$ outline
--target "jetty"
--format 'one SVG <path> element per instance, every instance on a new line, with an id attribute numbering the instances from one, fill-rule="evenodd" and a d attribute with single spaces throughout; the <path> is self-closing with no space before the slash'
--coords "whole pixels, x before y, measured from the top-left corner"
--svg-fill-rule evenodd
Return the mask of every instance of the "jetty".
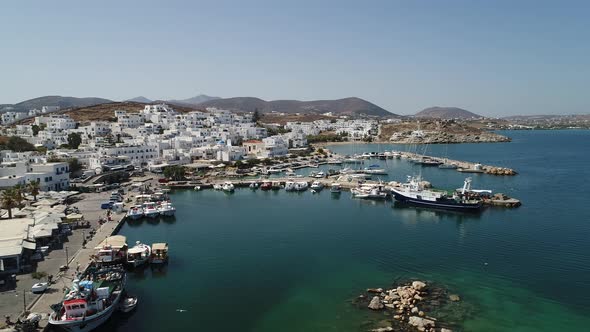
<path id="1" fill-rule="evenodd" d="M 402 158 L 415 160 L 420 159 L 428 159 L 440 163 L 455 165 L 458 172 L 469 173 L 483 173 L 492 175 L 509 176 L 517 175 L 518 174 L 514 169 L 477 163 L 467 161 L 453 160 L 446 158 L 425 155 L 408 152 L 400 152 L 402 157 Z"/>
<path id="2" fill-rule="evenodd" d="M 280 188 L 275 186 L 274 190 L 279 190 L 283 188 L 287 182 L 307 182 L 309 185 L 316 181 L 321 183 L 325 188 L 329 188 L 333 183 L 338 183 L 342 191 L 350 191 L 355 188 L 359 187 L 360 184 L 367 185 L 381 185 L 389 193 L 392 187 L 399 187 L 401 183 L 394 181 L 387 182 L 371 180 L 364 180 L 360 183 L 354 179 L 348 181 L 346 174 L 338 174 L 322 178 L 318 178 L 306 176 L 294 177 L 256 178 L 235 180 L 231 181 L 235 188 L 248 188 L 254 183 L 258 189 L 264 182 L 271 182 L 279 184 Z M 212 189 L 217 186 L 221 186 L 228 179 L 210 179 L 210 181 L 202 182 L 184 181 L 167 183 L 166 186 L 171 189 L 183 189 L 196 190 Z M 488 198 L 482 198 L 482 203 L 487 206 L 491 206 L 511 208 L 517 207 L 521 205 L 520 200 L 513 198 L 501 193 L 497 193 Z M 428 182 L 427 186 L 431 186 Z"/>

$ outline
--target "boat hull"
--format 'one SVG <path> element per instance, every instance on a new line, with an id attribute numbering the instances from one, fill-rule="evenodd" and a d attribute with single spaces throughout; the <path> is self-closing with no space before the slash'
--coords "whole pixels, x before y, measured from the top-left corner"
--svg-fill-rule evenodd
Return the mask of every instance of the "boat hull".
<path id="1" fill-rule="evenodd" d="M 121 295 L 119 294 L 116 299 L 111 306 L 99 314 L 95 317 L 91 316 L 83 320 L 55 321 L 51 319 L 49 320 L 49 324 L 53 325 L 62 329 L 66 331 L 77 332 L 86 332 L 91 331 L 97 328 L 105 323 L 111 316 L 115 310 L 118 306 L 120 301 Z"/>
<path id="2" fill-rule="evenodd" d="M 449 210 L 464 211 L 471 211 L 476 212 L 481 210 L 482 204 L 480 203 L 460 203 L 454 202 L 450 200 L 440 201 L 432 201 L 422 200 L 406 196 L 394 191 L 392 193 L 394 196 L 396 201 L 413 205 L 418 206 L 433 208 Z"/>

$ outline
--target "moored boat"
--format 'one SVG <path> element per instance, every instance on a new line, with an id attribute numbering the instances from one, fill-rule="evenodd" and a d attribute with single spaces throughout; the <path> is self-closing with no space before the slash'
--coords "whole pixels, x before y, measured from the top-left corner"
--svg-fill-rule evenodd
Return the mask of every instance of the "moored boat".
<path id="1" fill-rule="evenodd" d="M 235 188 L 234 184 L 232 182 L 228 181 L 226 181 L 222 186 L 222 190 L 229 193 L 234 192 Z"/>
<path id="2" fill-rule="evenodd" d="M 138 298 L 134 296 L 125 296 L 123 300 L 122 299 L 119 306 L 119 310 L 124 313 L 128 313 L 135 309 L 138 303 Z"/>
<path id="3" fill-rule="evenodd" d="M 99 245 L 95 247 L 96 253 L 91 256 L 93 262 L 100 265 L 117 264 L 124 263 L 126 255 L 127 245 L 126 241 L 126 237 L 122 235 L 113 235 L 103 240 Z"/>
<path id="4" fill-rule="evenodd" d="M 137 267 L 147 263 L 151 255 L 151 246 L 144 244 L 137 240 L 135 246 L 128 249 L 127 254 L 127 263 L 133 267 Z"/>
<path id="5" fill-rule="evenodd" d="M 174 216 L 176 209 L 172 204 L 172 203 L 168 201 L 163 201 L 165 202 L 161 202 L 157 208 L 158 211 L 161 216 Z"/>
<path id="6" fill-rule="evenodd" d="M 93 330 L 105 323 L 111 316 L 115 309 L 118 308 L 126 282 L 126 273 L 121 267 L 101 268 L 98 269 L 91 267 L 83 274 L 81 279 L 75 279 L 71 288 L 67 289 L 67 292 L 62 302 L 51 307 L 55 311 L 49 315 L 49 324 L 63 329 L 67 331 L 84 332 Z"/>
<path id="7" fill-rule="evenodd" d="M 445 192 L 426 189 L 421 185 L 419 178 L 413 177 L 409 177 L 408 182 L 401 185 L 401 187 L 395 187 L 391 188 L 391 191 L 397 201 L 414 205 L 451 210 L 474 211 L 478 211 L 482 208 L 482 204 L 481 200 L 473 199 L 468 198 L 465 193 L 457 192 L 450 196 Z M 465 186 L 470 186 L 471 179 L 467 177 Z"/>
<path id="8" fill-rule="evenodd" d="M 153 202 L 147 202 L 142 205 L 143 211 L 144 216 L 150 218 L 154 218 L 158 216 L 159 214 L 159 212 L 155 203 Z"/>
<path id="9" fill-rule="evenodd" d="M 154 243 L 151 248 L 151 252 L 150 261 L 151 264 L 163 264 L 168 262 L 168 244 L 166 243 Z"/>
<path id="10" fill-rule="evenodd" d="M 126 217 L 135 220 L 139 219 L 144 216 L 144 211 L 142 205 L 136 205 L 132 207 L 127 211 Z"/>
<path id="11" fill-rule="evenodd" d="M 311 184 L 310 188 L 316 191 L 321 191 L 324 187 L 324 185 L 319 181 L 315 181 Z"/>
<path id="12" fill-rule="evenodd" d="M 330 192 L 333 194 L 340 194 L 341 192 L 341 185 L 338 183 L 332 183 L 330 188 Z"/>

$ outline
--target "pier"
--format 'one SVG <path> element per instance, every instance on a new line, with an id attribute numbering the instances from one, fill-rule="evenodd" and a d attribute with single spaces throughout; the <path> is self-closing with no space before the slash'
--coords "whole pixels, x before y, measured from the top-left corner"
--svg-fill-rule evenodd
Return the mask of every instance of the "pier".
<path id="1" fill-rule="evenodd" d="M 467 173 L 483 173 L 493 175 L 501 175 L 512 176 L 518 174 L 515 170 L 498 166 L 484 165 L 477 163 L 466 161 L 454 160 L 446 158 L 437 157 L 424 155 L 408 152 L 401 152 L 402 158 L 409 159 L 421 159 L 423 158 L 432 160 L 437 162 L 455 165 L 457 166 L 456 170 L 460 172 Z"/>

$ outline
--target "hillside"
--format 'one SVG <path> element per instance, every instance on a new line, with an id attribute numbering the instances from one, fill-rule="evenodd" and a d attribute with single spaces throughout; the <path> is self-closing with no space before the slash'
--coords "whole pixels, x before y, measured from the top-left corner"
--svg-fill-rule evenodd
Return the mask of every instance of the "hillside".
<path id="1" fill-rule="evenodd" d="M 126 100 L 126 102 L 130 102 L 147 103 L 152 103 L 152 100 L 149 99 L 143 96 L 140 96 Z"/>
<path id="2" fill-rule="evenodd" d="M 114 110 L 123 110 L 132 113 L 136 113 L 140 111 L 145 107 L 145 103 L 129 102 L 112 102 L 103 104 L 90 106 L 67 109 L 56 112 L 56 114 L 67 114 L 76 121 L 84 125 L 92 121 L 115 121 L 114 114 Z M 184 113 L 197 110 L 197 107 L 188 107 L 178 106 L 174 105 L 173 109 L 179 112 Z M 35 118 L 29 118 L 21 121 L 20 123 L 31 124 Z"/>
<path id="3" fill-rule="evenodd" d="M 383 124 L 380 131 L 379 140 L 383 142 L 399 143 L 404 144 L 431 144 L 454 143 L 470 143 L 493 142 L 509 142 L 511 138 L 478 128 L 471 124 L 466 122 L 449 121 L 443 122 L 436 120 L 421 119 L 419 122 L 417 120 L 407 121 L 391 124 Z M 411 134 L 419 128 L 423 133 L 424 137 L 416 137 Z"/>
<path id="4" fill-rule="evenodd" d="M 172 103 L 176 103 L 193 105 L 197 105 L 208 101 L 222 99 L 219 97 L 209 96 L 207 95 L 201 94 L 194 97 L 189 98 L 180 100 L 171 100 L 168 102 Z"/>
<path id="5" fill-rule="evenodd" d="M 457 107 L 431 107 L 423 110 L 414 115 L 415 117 L 424 118 L 450 119 L 469 119 L 482 118 L 482 116 Z"/>
<path id="6" fill-rule="evenodd" d="M 106 99 L 93 97 L 79 98 L 74 97 L 52 96 L 45 96 L 24 101 L 10 106 L 13 111 L 20 111 L 24 112 L 35 108 L 39 109 L 44 106 L 59 106 L 63 109 L 77 107 L 84 107 L 101 104 L 108 103 L 112 103 L 113 101 Z"/>
<path id="7" fill-rule="evenodd" d="M 284 113 L 324 113 L 331 112 L 338 115 L 361 115 L 384 116 L 397 116 L 380 107 L 365 100 L 359 98 L 353 97 L 335 100 L 297 101 L 299 100 L 284 100 L 266 101 L 258 98 L 250 97 L 233 97 L 207 101 L 199 104 L 198 107 L 214 107 L 236 111 L 252 112 L 256 110 L 263 113 L 275 112 Z"/>

